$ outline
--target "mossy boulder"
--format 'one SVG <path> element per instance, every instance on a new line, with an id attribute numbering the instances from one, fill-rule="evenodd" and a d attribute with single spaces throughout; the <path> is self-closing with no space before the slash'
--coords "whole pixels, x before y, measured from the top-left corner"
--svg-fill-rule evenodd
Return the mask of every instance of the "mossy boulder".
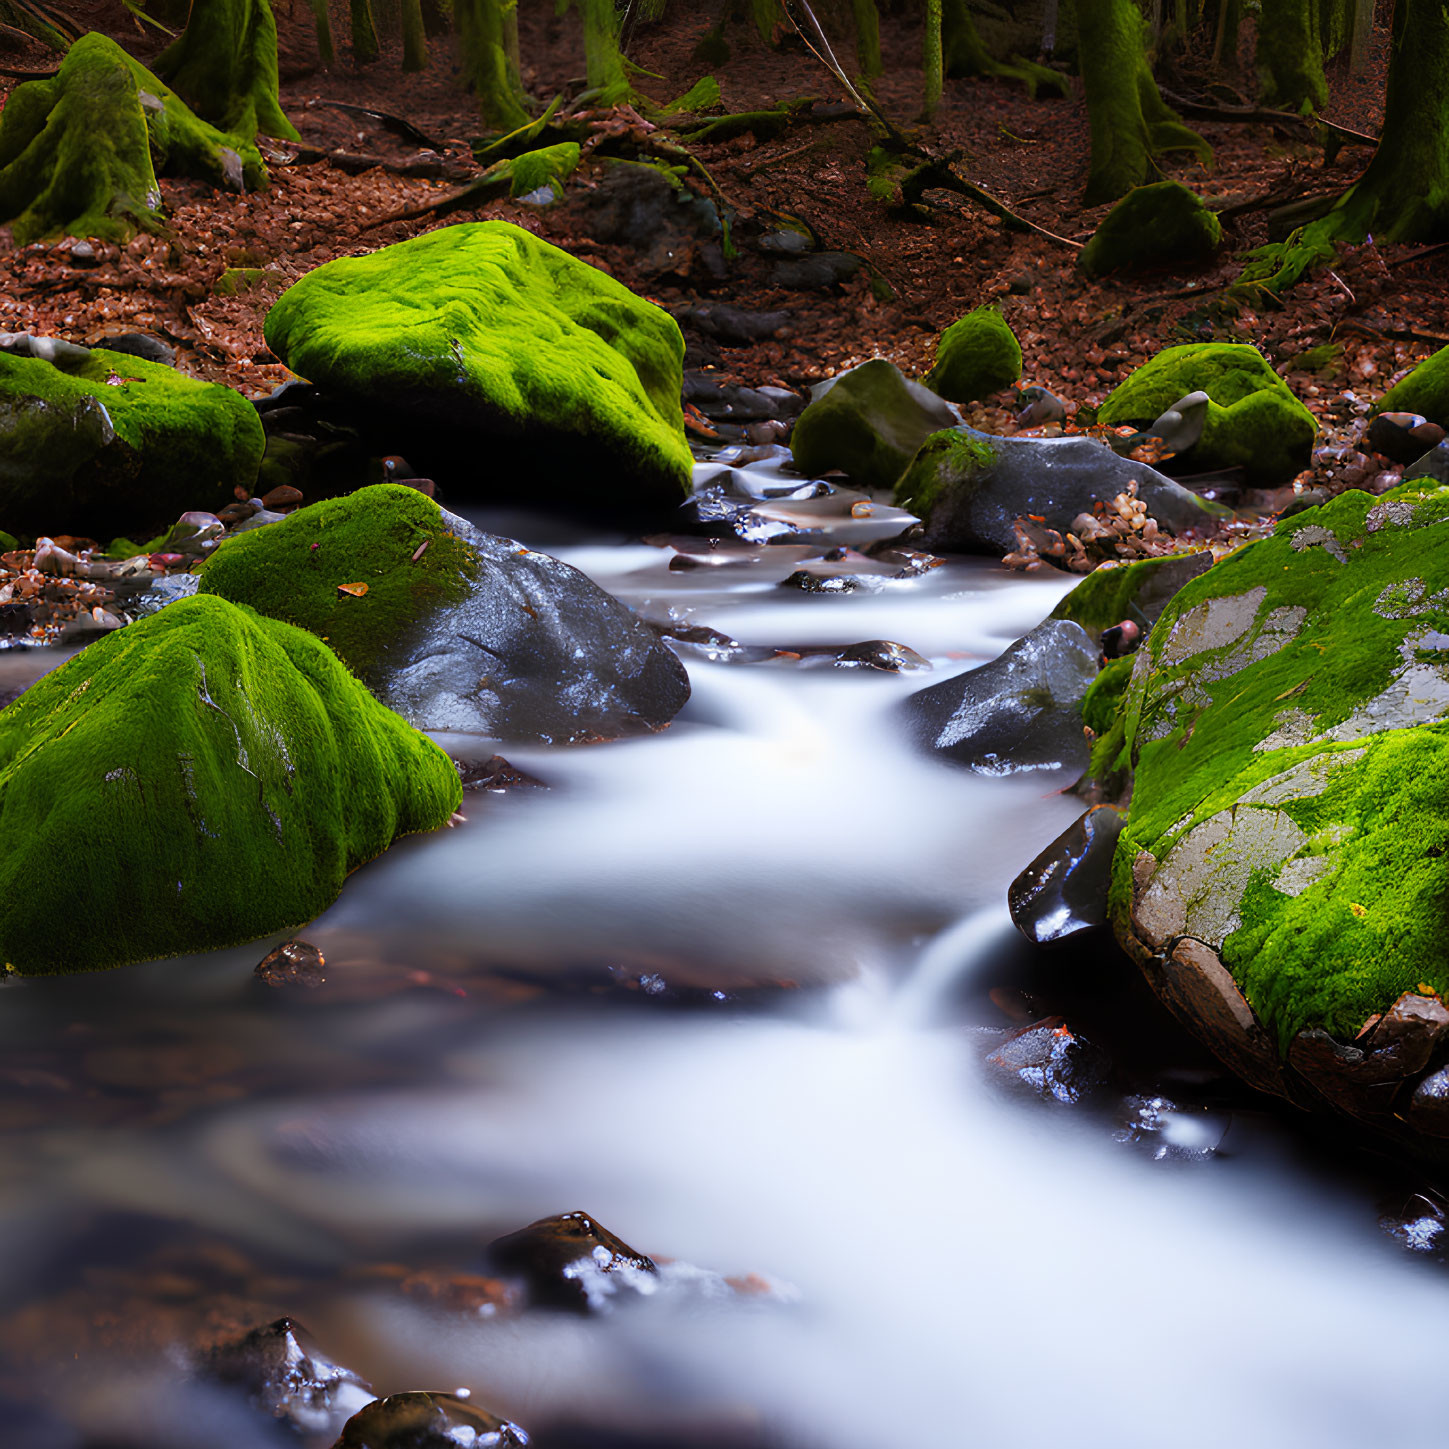
<path id="1" fill-rule="evenodd" d="M 1019 342 L 1001 314 L 994 307 L 980 307 L 965 315 L 949 326 L 939 339 L 935 364 L 924 380 L 926 386 L 940 396 L 952 402 L 965 403 L 989 397 L 1018 381 L 1022 373 L 1022 355 Z"/>
<path id="2" fill-rule="evenodd" d="M 1050 617 L 1075 621 L 1098 640 L 1103 631 L 1127 619 L 1137 624 L 1144 640 L 1169 600 L 1191 580 L 1207 570 L 1214 561 L 1210 551 L 1202 550 L 1098 567 L 1059 602 Z"/>
<path id="3" fill-rule="evenodd" d="M 1159 524 L 1176 534 L 1213 529 L 1221 510 L 1145 464 L 1120 456 L 1096 440 L 1080 435 L 1052 439 L 997 437 L 963 426 L 935 433 L 923 444 L 895 489 L 895 502 L 919 516 L 925 524 L 924 547 L 1002 555 L 1015 547 L 1014 520 L 1033 516 L 1057 531 L 1067 529 L 1078 514 L 1133 490 Z"/>
<path id="4" fill-rule="evenodd" d="M 267 174 L 252 139 L 227 135 L 197 118 L 172 91 L 106 36 L 91 32 L 73 44 L 54 78 L 23 83 L 13 91 L 0 114 L 0 221 L 8 221 L 17 244 L 65 234 L 123 242 L 139 229 L 158 231 L 162 224 L 156 174 L 186 175 L 238 190 L 264 186 Z"/>
<path id="5" fill-rule="evenodd" d="M 603 273 L 508 222 L 491 221 L 450 226 L 365 256 L 337 259 L 308 274 L 279 298 L 265 322 L 266 341 L 292 370 L 355 408 L 360 426 L 454 490 L 547 507 L 568 503 L 619 510 L 675 507 L 687 491 L 693 462 L 683 431 L 681 396 L 683 337 L 672 317 Z"/>
<path id="6" fill-rule="evenodd" d="M 941 398 L 922 385 L 908 380 L 896 366 L 883 359 L 872 359 L 813 389 L 812 401 L 797 420 L 790 442 L 796 468 L 813 475 L 840 469 L 862 488 L 883 489 L 892 488 L 905 472 L 920 445 L 932 434 L 955 423 L 957 417 Z"/>
<path id="7" fill-rule="evenodd" d="M 1134 271 L 1145 267 L 1200 264 L 1211 260 L 1222 244 L 1222 230 L 1216 216 L 1193 191 L 1178 182 L 1169 180 L 1134 188 L 1108 214 L 1081 252 L 1080 265 L 1087 275 L 1097 277 L 1116 270 Z"/>
<path id="8" fill-rule="evenodd" d="M 1444 950 L 1449 879 L 1449 488 L 1399 489 L 1379 500 L 1355 491 L 1292 518 L 1188 584 L 1170 601 L 1138 657 L 1118 715 L 1120 759 L 1133 773 L 1132 803 L 1115 862 L 1111 907 L 1116 932 L 1164 998 L 1251 1082 L 1302 1100 L 1322 1100 L 1393 1132 L 1421 1073 L 1437 1069 L 1449 1048 L 1449 959 Z"/>
<path id="9" fill-rule="evenodd" d="M 383 702 L 422 728 L 486 733 L 494 737 L 565 742 L 594 740 L 659 728 L 673 718 L 689 696 L 687 676 L 676 658 L 627 608 L 568 565 L 509 540 L 481 533 L 415 489 L 389 483 L 299 509 L 286 520 L 228 539 L 203 566 L 201 591 L 243 603 L 319 635 Z"/>
<path id="10" fill-rule="evenodd" d="M 1200 439 L 1173 462 L 1187 472 L 1240 467 L 1253 484 L 1266 487 L 1286 483 L 1309 465 L 1317 429 L 1316 420 L 1255 348 L 1248 344 L 1196 343 L 1167 348 L 1135 371 L 1111 393 L 1098 412 L 1097 422 L 1111 426 L 1128 425 L 1146 429 L 1176 401 L 1195 391 L 1205 391 L 1210 399 Z"/>
<path id="11" fill-rule="evenodd" d="M 253 483 L 266 441 L 255 409 L 243 396 L 225 387 L 188 378 L 171 368 L 101 349 L 67 348 L 55 362 L 0 350 L 0 511 L 12 527 L 29 532 L 70 532 L 105 538 L 120 533 L 147 537 L 188 509 L 215 509 L 233 501 L 233 488 Z"/>
<path id="12" fill-rule="evenodd" d="M 1449 346 L 1434 353 L 1386 392 L 1375 407 L 1375 412 L 1392 411 L 1416 413 L 1443 427 L 1449 427 Z"/>
<path id="13" fill-rule="evenodd" d="M 235 944 L 305 923 L 333 901 L 349 871 L 381 852 L 399 835 L 443 825 L 462 799 L 457 773 L 444 752 L 370 697 L 320 640 L 215 597 L 197 596 L 107 636 L 35 684 L 0 713 L 0 827 L 9 845 L 0 860 L 0 959 L 22 974 L 81 971 Z"/>

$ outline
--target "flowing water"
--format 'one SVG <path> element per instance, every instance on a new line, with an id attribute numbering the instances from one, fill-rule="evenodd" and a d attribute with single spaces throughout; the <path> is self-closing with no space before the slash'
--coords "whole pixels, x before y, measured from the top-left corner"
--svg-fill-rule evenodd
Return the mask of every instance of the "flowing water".
<path id="1" fill-rule="evenodd" d="M 1183 1112 L 1143 1150 L 1103 1112 L 1004 1095 L 982 1062 L 1018 999 L 1042 997 L 1044 968 L 1068 997 L 1117 1000 L 1127 967 L 1102 948 L 1065 948 L 1048 965 L 1015 937 L 1002 905 L 1010 878 L 1080 811 L 1028 775 L 991 779 L 910 752 L 892 710 L 914 688 L 985 661 L 1047 614 L 1071 580 L 1012 576 L 985 562 L 957 562 L 869 595 L 811 596 L 777 587 L 789 566 L 671 572 L 658 548 L 535 538 L 653 618 L 683 617 L 766 647 L 895 639 L 930 659 L 933 672 L 892 675 L 804 658 L 741 665 L 685 649 L 694 695 L 683 716 L 661 735 L 578 749 L 503 746 L 510 762 L 548 786 L 468 795 L 463 826 L 402 844 L 352 877 L 337 904 L 302 934 L 328 958 L 324 987 L 273 990 L 252 977 L 270 943 L 87 978 L 27 981 L 0 991 L 1 1368 L 51 1407 L 42 1418 L 15 1409 L 0 1443 L 25 1449 L 107 1442 L 249 1449 L 281 1441 L 235 1404 L 179 1370 L 165 1327 L 214 1293 L 299 1316 L 332 1357 L 366 1374 L 380 1392 L 459 1387 L 530 1429 L 571 1422 L 667 1445 L 970 1446 L 1421 1445 L 1435 1438 L 1449 1405 L 1438 1349 L 1449 1329 L 1449 1284 L 1378 1231 L 1372 1187 L 1225 1086 L 1227 1109 Z M 506 1312 L 398 1288 L 404 1271 L 479 1272 L 488 1239 L 544 1215 L 581 1207 L 637 1248 L 669 1259 L 657 1292 L 589 1317 Z M 132 1317 L 156 1344 L 149 1357 L 124 1341 Z M 1211 1079 L 1195 1056 L 1167 1088 Z"/>

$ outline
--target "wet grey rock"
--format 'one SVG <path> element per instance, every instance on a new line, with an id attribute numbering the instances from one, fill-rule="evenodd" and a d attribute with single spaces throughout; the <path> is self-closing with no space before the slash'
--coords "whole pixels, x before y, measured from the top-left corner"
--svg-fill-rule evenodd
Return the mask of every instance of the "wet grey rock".
<path id="1" fill-rule="evenodd" d="M 868 640 L 849 646 L 838 654 L 835 663 L 838 668 L 866 668 L 892 673 L 910 672 L 931 669 L 929 661 L 910 647 L 886 640 Z"/>
<path id="2" fill-rule="evenodd" d="M 782 389 L 758 390 L 734 384 L 722 384 L 697 370 L 686 374 L 682 396 L 684 401 L 696 407 L 713 422 L 745 423 L 763 420 L 774 420 L 801 412 L 805 403 L 795 394 Z"/>
<path id="3" fill-rule="evenodd" d="M 169 575 L 156 579 L 145 592 L 140 595 L 130 607 L 131 614 L 136 618 L 145 617 L 178 600 L 195 594 L 200 582 L 199 575 L 187 573 Z"/>
<path id="4" fill-rule="evenodd" d="M 99 338 L 95 344 L 107 350 L 137 357 L 143 360 L 166 366 L 175 366 L 176 350 L 158 336 L 144 332 L 126 332 Z"/>
<path id="5" fill-rule="evenodd" d="M 1446 1223 L 1444 1208 L 1435 1196 L 1417 1192 L 1411 1195 L 1401 1210 L 1380 1216 L 1379 1225 L 1398 1245 L 1411 1252 L 1441 1257 L 1448 1242 L 1445 1237 Z"/>
<path id="6" fill-rule="evenodd" d="M 301 940 L 290 940 L 275 948 L 260 961 L 254 971 L 256 979 L 266 985 L 275 988 L 300 987 L 310 989 L 325 984 L 325 957 L 316 946 Z"/>
<path id="7" fill-rule="evenodd" d="M 0 333 L 0 350 L 18 356 L 35 358 L 52 363 L 63 370 L 70 364 L 85 363 L 90 357 L 90 348 L 55 337 L 34 335 L 28 332 Z"/>
<path id="8" fill-rule="evenodd" d="M 518 1426 L 455 1395 L 431 1390 L 397 1394 L 371 1403 L 348 1420 L 333 1449 L 460 1449 L 522 1449 L 529 1444 L 529 1436 Z"/>
<path id="9" fill-rule="evenodd" d="M 1366 442 L 1371 450 L 1401 464 L 1415 464 L 1444 441 L 1445 429 L 1418 414 L 1399 412 L 1385 412 L 1374 416 L 1367 431 Z"/>
<path id="10" fill-rule="evenodd" d="M 22 601 L 14 601 L 0 604 L 0 637 L 9 638 L 28 634 L 34 620 L 33 610 L 29 603 Z"/>
<path id="11" fill-rule="evenodd" d="M 1184 1108 L 1161 1096 L 1134 1095 L 1124 1099 L 1119 1108 L 1120 1125 L 1114 1135 L 1118 1140 L 1138 1147 L 1155 1161 L 1201 1162 L 1216 1156 L 1231 1125 L 1229 1114 L 1196 1108 Z"/>
<path id="12" fill-rule="evenodd" d="M 605 1310 L 613 1297 L 622 1292 L 650 1294 L 658 1287 L 658 1270 L 653 1260 L 633 1249 L 582 1211 L 572 1211 L 537 1221 L 490 1243 L 489 1256 L 499 1270 L 520 1274 L 526 1281 L 534 1303 L 585 1312 Z"/>
<path id="13" fill-rule="evenodd" d="M 778 262 L 772 270 L 771 280 L 774 285 L 787 290 L 804 291 L 821 291 L 828 290 L 854 276 L 864 265 L 859 257 L 843 252 L 821 252 L 815 254 Z"/>
<path id="14" fill-rule="evenodd" d="M 495 793 L 502 793 L 515 788 L 547 788 L 544 782 L 516 768 L 501 755 L 493 755 L 482 761 L 454 761 L 464 790 L 484 790 Z"/>
<path id="15" fill-rule="evenodd" d="M 1403 479 L 1406 483 L 1416 479 L 1429 479 L 1441 484 L 1449 484 L 1449 441 L 1444 441 L 1426 452 L 1404 470 Z"/>
<path id="16" fill-rule="evenodd" d="M 1095 1095 L 1105 1084 L 1111 1072 L 1111 1060 L 1103 1050 L 1070 1028 L 1062 1017 L 1052 1017 L 1021 1029 L 984 1058 L 991 1079 L 1005 1087 L 1066 1105 L 1077 1105 Z"/>
<path id="17" fill-rule="evenodd" d="M 927 548 L 1003 554 L 1015 548 L 1014 522 L 1020 518 L 1040 519 L 1047 528 L 1068 530 L 1076 516 L 1133 489 L 1152 517 L 1170 532 L 1209 531 L 1228 510 L 1206 501 L 1150 466 L 1118 455 L 1105 445 L 1083 435 L 1058 438 L 1002 438 L 963 427 L 937 434 L 924 442 L 897 488 L 897 501 L 922 513 L 925 527 L 922 543 Z"/>
<path id="18" fill-rule="evenodd" d="M 1081 702 L 1098 669 L 1097 649 L 1085 630 L 1070 621 L 1048 620 L 985 666 L 914 693 L 902 705 L 908 731 L 920 747 L 983 774 L 1001 775 L 1025 771 L 1036 772 L 1054 788 L 1063 789 L 1075 783 L 1088 768 L 1089 753 L 1080 711 Z"/>
<path id="19" fill-rule="evenodd" d="M 1028 940 L 1040 945 L 1060 941 L 1107 923 L 1107 897 L 1113 857 L 1123 821 L 1119 811 L 1105 804 L 1088 811 L 1039 854 L 1013 882 L 1008 891 L 1008 906 L 1014 924 Z"/>
<path id="20" fill-rule="evenodd" d="M 559 209 L 577 230 L 597 241 L 629 247 L 632 264 L 648 276 L 687 276 L 699 263 L 707 274 L 717 270 L 711 264 L 719 247 L 709 245 L 722 234 L 719 214 L 713 202 L 674 184 L 655 167 L 627 161 L 612 161 L 598 185 L 586 191 L 573 189 Z"/>
<path id="21" fill-rule="evenodd" d="M 443 512 L 447 529 L 474 549 L 481 564 L 466 599 L 419 620 L 409 637 L 398 641 L 368 682 L 379 699 L 419 728 L 559 743 L 604 739 L 656 729 L 668 723 L 689 698 L 688 678 L 679 661 L 629 609 L 571 566 L 508 539 L 482 533 L 464 519 Z"/>
<path id="22" fill-rule="evenodd" d="M 674 314 L 682 326 L 688 326 L 726 343 L 747 344 L 774 336 L 789 323 L 789 313 L 782 311 L 750 311 L 720 303 L 694 305 Z"/>
<path id="23" fill-rule="evenodd" d="M 246 1333 L 241 1339 L 215 1348 L 201 1367 L 212 1377 L 244 1388 L 254 1406 L 271 1417 L 283 1421 L 300 1435 L 335 1433 L 341 1425 L 375 1398 L 371 1385 L 359 1375 L 327 1358 L 297 1321 L 285 1317 Z"/>
<path id="24" fill-rule="evenodd" d="M 812 400 L 797 423 L 791 440 L 796 469 L 812 476 L 840 469 L 860 487 L 889 489 L 905 474 L 919 448 L 936 432 L 953 427 L 958 419 L 949 404 L 921 384 L 909 380 L 892 364 L 878 357 L 812 388 Z"/>

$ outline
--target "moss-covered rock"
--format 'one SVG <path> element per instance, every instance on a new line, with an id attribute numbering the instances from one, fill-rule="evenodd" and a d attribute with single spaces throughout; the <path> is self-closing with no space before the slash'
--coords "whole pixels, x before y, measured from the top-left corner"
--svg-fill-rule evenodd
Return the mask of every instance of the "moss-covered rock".
<path id="1" fill-rule="evenodd" d="M 607 275 L 507 222 L 452 225 L 365 256 L 337 259 L 310 273 L 280 297 L 265 322 L 267 344 L 297 373 L 355 405 L 361 422 L 417 466 L 448 473 L 452 487 L 544 505 L 563 499 L 638 508 L 676 505 L 690 483 L 692 459 L 683 432 L 681 400 L 683 339 L 675 320 Z"/>
<path id="2" fill-rule="evenodd" d="M 1374 497 L 1354 491 L 1284 522 L 1272 537 L 1244 548 L 1186 586 L 1168 605 L 1138 658 L 1119 714 L 1121 758 L 1134 772 L 1131 806 L 1115 864 L 1112 911 L 1116 931 L 1170 1005 L 1197 1027 L 1226 1061 L 1258 1084 L 1299 1096 L 1304 1084 L 1351 1113 L 1388 1125 L 1397 1085 L 1430 1063 L 1431 1052 L 1405 1054 L 1398 1021 L 1407 1010 L 1449 1025 L 1449 960 L 1443 947 L 1449 891 L 1449 488 Z M 1398 1007 L 1409 996 L 1430 1003 Z"/>
<path id="3" fill-rule="evenodd" d="M 397 835 L 443 825 L 462 797 L 456 772 L 445 753 L 372 699 L 318 639 L 215 597 L 188 598 L 105 638 L 37 683 L 0 714 L 0 827 L 8 844 L 0 860 L 0 959 L 22 974 L 88 970 L 234 944 L 309 921 L 332 901 L 348 872 L 385 849 Z"/>
<path id="4" fill-rule="evenodd" d="M 1211 260 L 1222 243 L 1222 230 L 1216 216 L 1197 195 L 1179 182 L 1169 180 L 1133 189 L 1109 212 L 1079 256 L 1082 269 L 1090 276 L 1154 266 L 1195 265 Z"/>
<path id="5" fill-rule="evenodd" d="M 171 368 L 103 350 L 72 349 L 57 363 L 0 350 L 0 512 L 13 527 L 29 531 L 69 531 L 101 538 L 141 528 L 145 537 L 190 508 L 220 508 L 232 500 L 234 487 L 252 485 L 266 440 L 254 406 L 230 388 L 185 377 Z"/>
<path id="6" fill-rule="evenodd" d="M 965 315 L 949 326 L 939 337 L 935 365 L 924 380 L 926 386 L 943 398 L 959 403 L 980 400 L 1004 389 L 1020 379 L 1022 371 L 1022 352 L 1014 333 L 999 312 L 994 307 L 980 307 Z"/>
<path id="7" fill-rule="evenodd" d="M 1058 438 L 1003 438 L 960 426 L 934 434 L 920 448 L 895 490 L 895 502 L 923 518 L 925 547 L 1002 555 L 1015 547 L 1014 520 L 1034 516 L 1053 529 L 1066 530 L 1078 514 L 1133 490 L 1155 520 L 1174 534 L 1212 530 L 1223 508 L 1205 501 L 1147 465 L 1118 455 L 1101 443 L 1081 435 Z"/>
<path id="8" fill-rule="evenodd" d="M 937 430 L 950 427 L 957 419 L 941 397 L 907 378 L 885 359 L 874 359 L 851 369 L 814 390 L 814 397 L 796 423 L 790 442 L 796 468 L 813 475 L 841 469 L 862 487 L 881 489 L 891 488 L 905 472 L 920 445 Z"/>
<path id="9" fill-rule="evenodd" d="M 1252 483 L 1265 487 L 1285 483 L 1309 465 L 1318 423 L 1256 349 L 1248 344 L 1194 343 L 1167 348 L 1135 371 L 1113 391 L 1098 412 L 1098 422 L 1113 426 L 1125 424 L 1146 428 L 1177 400 L 1194 391 L 1206 392 L 1210 400 L 1201 437 L 1193 447 L 1180 456 L 1181 467 L 1193 471 L 1240 466 Z"/>
<path id="10" fill-rule="evenodd" d="M 299 135 L 280 109 L 278 98 L 277 27 L 267 0 L 206 0 L 205 4 L 193 5 L 184 31 L 156 60 L 156 73 L 173 85 L 201 118 L 226 132 L 252 140 L 258 132 L 295 141 Z"/>
<path id="11" fill-rule="evenodd" d="M 1441 426 L 1449 427 L 1449 346 L 1434 353 L 1386 392 L 1376 406 L 1375 411 L 1396 411 L 1416 413 Z"/>
<path id="12" fill-rule="evenodd" d="M 1127 619 L 1137 623 L 1144 639 L 1168 602 L 1184 585 L 1211 567 L 1214 558 L 1209 550 L 1175 554 L 1097 568 L 1059 602 L 1051 617 L 1075 621 L 1098 639 L 1103 631 Z"/>
<path id="13" fill-rule="evenodd" d="M 661 727 L 688 699 L 688 680 L 676 657 L 631 612 L 572 567 L 506 539 L 483 534 L 418 491 L 399 485 L 377 485 L 299 510 L 284 521 L 228 539 L 203 566 L 201 588 L 318 634 L 381 700 L 420 727 L 556 742 L 599 739 Z"/>
<path id="14" fill-rule="evenodd" d="M 162 224 L 156 174 L 186 175 L 238 190 L 264 186 L 267 174 L 252 139 L 225 134 L 195 116 L 171 90 L 106 36 L 91 32 L 72 45 L 56 77 L 18 85 L 0 113 L 0 220 L 8 221 L 19 244 L 63 234 L 123 241 L 138 229 L 159 230 Z"/>

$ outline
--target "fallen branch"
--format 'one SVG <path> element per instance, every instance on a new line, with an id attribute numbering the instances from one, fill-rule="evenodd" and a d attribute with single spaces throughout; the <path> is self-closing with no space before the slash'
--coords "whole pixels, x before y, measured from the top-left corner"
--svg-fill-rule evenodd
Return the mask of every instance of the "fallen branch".
<path id="1" fill-rule="evenodd" d="M 445 149 L 446 144 L 429 136 L 404 118 L 368 107 L 322 98 L 316 98 L 306 102 L 306 108 L 311 109 L 321 107 L 333 109 L 348 114 L 359 115 L 375 121 L 387 130 L 420 147 L 440 151 Z"/>
<path id="2" fill-rule="evenodd" d="M 1289 112 L 1257 107 L 1230 107 L 1195 101 L 1159 86 L 1160 93 L 1171 105 L 1189 117 L 1239 123 L 1261 123 L 1290 124 L 1311 130 L 1318 126 L 1340 137 L 1346 143 L 1377 147 L 1378 138 L 1317 116 L 1308 117 Z"/>

